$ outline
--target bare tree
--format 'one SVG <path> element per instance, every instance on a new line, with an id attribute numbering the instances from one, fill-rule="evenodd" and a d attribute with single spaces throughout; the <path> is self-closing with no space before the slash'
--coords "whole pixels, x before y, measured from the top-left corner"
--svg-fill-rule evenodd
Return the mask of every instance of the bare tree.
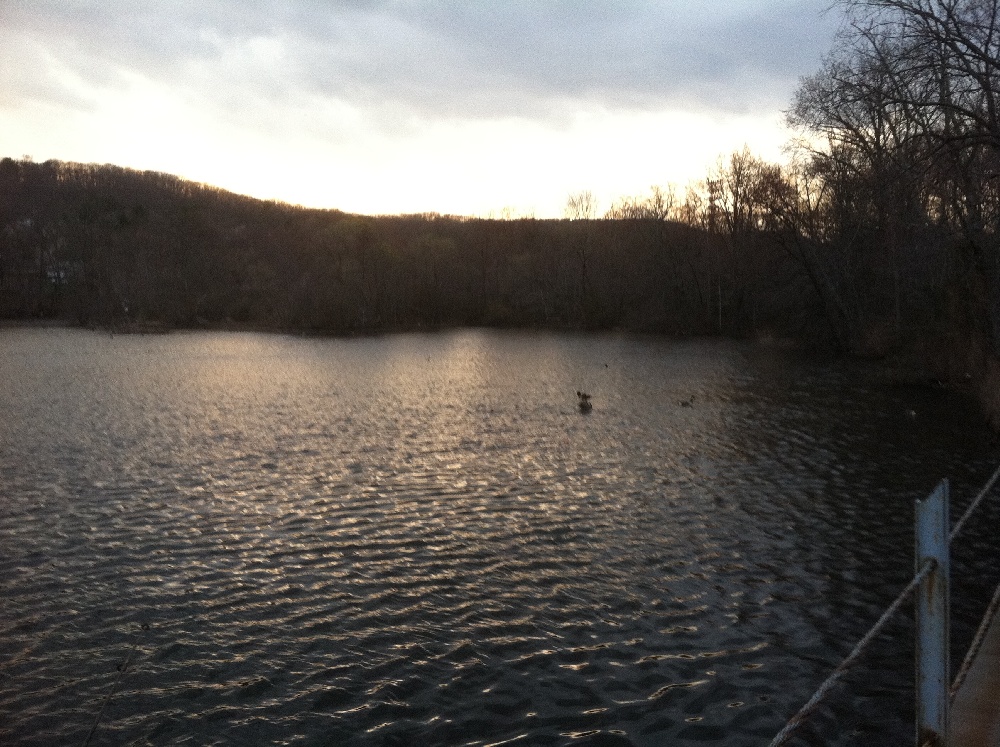
<path id="1" fill-rule="evenodd" d="M 597 213 L 597 199 L 590 190 L 585 190 L 569 195 L 564 212 L 565 216 L 572 220 L 589 220 L 594 218 Z"/>
<path id="2" fill-rule="evenodd" d="M 999 0 L 840 0 L 848 21 L 833 53 L 818 73 L 802 82 L 788 119 L 809 134 L 809 177 L 821 183 L 798 216 L 808 218 L 808 232 L 822 240 L 837 261 L 839 296 L 863 326 L 881 315 L 892 315 L 898 335 L 907 314 L 922 325 L 929 309 L 944 309 L 936 323 L 950 325 L 950 337 L 962 336 L 981 359 L 996 359 L 1000 348 L 1000 6 Z"/>

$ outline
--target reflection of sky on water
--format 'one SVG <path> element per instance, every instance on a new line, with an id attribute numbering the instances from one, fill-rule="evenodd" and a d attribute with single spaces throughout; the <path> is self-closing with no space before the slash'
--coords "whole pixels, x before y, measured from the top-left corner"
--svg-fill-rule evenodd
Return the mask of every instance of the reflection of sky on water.
<path id="1" fill-rule="evenodd" d="M 707 740 L 738 746 L 772 736 L 891 599 L 910 573 L 911 501 L 946 473 L 955 479 L 957 499 L 989 469 L 989 443 L 959 399 L 889 387 L 866 365 L 815 361 L 786 351 L 732 343 L 630 337 L 474 331 L 335 340 L 247 334 L 175 334 L 159 337 L 113 337 L 78 331 L 0 330 L 0 412 L 0 488 L 9 498 L 0 508 L 1 652 L 11 685 L 0 691 L 0 707 L 19 716 L 3 737 L 78 742 L 128 645 L 138 641 L 138 657 L 103 728 L 107 740 L 279 740 L 297 734 L 359 745 L 373 739 L 446 743 L 510 739 L 565 740 L 570 733 L 645 744 Z M 873 711 L 883 741 L 909 731 L 904 623 L 875 656 L 881 674 L 842 695 L 835 718 L 867 728 Z M 580 415 L 575 390 L 593 394 L 594 412 Z M 919 409 L 920 430 L 900 414 Z"/>

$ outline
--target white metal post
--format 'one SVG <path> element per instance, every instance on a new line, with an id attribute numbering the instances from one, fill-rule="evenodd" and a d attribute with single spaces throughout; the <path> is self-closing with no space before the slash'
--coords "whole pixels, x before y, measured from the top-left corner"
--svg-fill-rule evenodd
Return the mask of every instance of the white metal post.
<path id="1" fill-rule="evenodd" d="M 934 567 L 921 583 L 915 604 L 917 633 L 916 654 L 916 712 L 917 746 L 947 747 L 949 687 L 949 508 L 949 488 L 947 480 L 943 480 L 927 499 L 916 501 L 916 573 L 920 572 L 926 562 L 933 561 Z"/>

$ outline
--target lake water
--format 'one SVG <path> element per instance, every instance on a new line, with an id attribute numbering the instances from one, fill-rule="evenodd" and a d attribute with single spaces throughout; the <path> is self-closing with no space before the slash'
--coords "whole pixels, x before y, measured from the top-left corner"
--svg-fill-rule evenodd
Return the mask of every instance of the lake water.
<path id="1" fill-rule="evenodd" d="M 965 399 L 943 390 L 895 386 L 872 365 L 818 359 L 763 345 L 644 337 L 466 331 L 345 340 L 234 333 L 116 336 L 79 330 L 1 329 L 0 338 L 0 741 L 8 745 L 83 744 L 96 723 L 90 745 L 341 745 L 765 745 L 881 613 L 912 574 L 912 503 L 950 476 L 956 515 L 995 467 L 996 443 Z M 885 635 L 805 735 L 805 743 L 884 745 L 912 737 L 912 625 L 904 615 Z M 955 644 L 965 643 L 999 573 L 992 506 L 956 552 Z M 576 389 L 592 394 L 593 412 L 578 411 Z"/>

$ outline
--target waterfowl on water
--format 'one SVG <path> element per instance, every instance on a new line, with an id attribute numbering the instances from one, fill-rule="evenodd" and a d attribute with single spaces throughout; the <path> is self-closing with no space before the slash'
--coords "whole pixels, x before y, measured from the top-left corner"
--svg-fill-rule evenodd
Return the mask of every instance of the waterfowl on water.
<path id="1" fill-rule="evenodd" d="M 589 412 L 592 408 L 591 398 L 589 394 L 578 390 L 577 392 L 578 400 L 578 404 L 581 411 L 585 412 Z"/>
<path id="2" fill-rule="evenodd" d="M 694 402 L 694 394 L 689 399 L 681 401 L 679 403 L 681 407 L 692 407 Z"/>

